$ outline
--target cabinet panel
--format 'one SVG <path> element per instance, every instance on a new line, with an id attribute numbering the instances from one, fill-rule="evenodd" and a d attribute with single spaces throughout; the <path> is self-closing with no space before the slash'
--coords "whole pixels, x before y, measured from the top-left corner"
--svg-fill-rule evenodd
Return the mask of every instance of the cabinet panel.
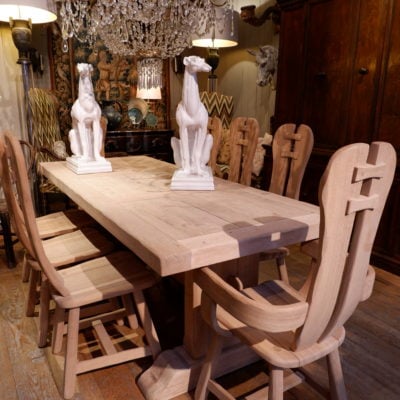
<path id="1" fill-rule="evenodd" d="M 302 4 L 299 7 L 291 11 L 289 16 L 283 13 L 281 19 L 280 42 L 278 66 L 279 75 L 283 78 L 278 80 L 277 85 L 277 91 L 275 119 L 274 123 L 275 129 L 282 124 L 289 122 L 298 122 L 301 117 L 301 100 L 304 83 L 304 52 L 305 18 L 305 10 Z"/>
<path id="2" fill-rule="evenodd" d="M 354 18 L 354 1 L 344 0 L 330 0 L 309 4 L 308 29 L 306 56 L 305 91 L 303 105 L 303 122 L 310 126 L 317 138 L 318 145 L 323 147 L 332 148 L 342 145 L 346 142 L 346 136 L 347 106 L 349 95 L 351 75 L 351 67 L 354 50 L 354 39 L 356 27 L 352 22 Z"/>
<path id="3" fill-rule="evenodd" d="M 374 244 L 372 263 L 400 275 L 400 191 L 400 171 L 398 170 L 387 201 Z"/>
<path id="4" fill-rule="evenodd" d="M 358 29 L 356 41 L 357 46 L 353 64 L 351 68 L 351 90 L 350 101 L 348 107 L 348 123 L 346 139 L 346 143 L 351 143 L 361 141 L 371 142 L 373 138 L 378 92 L 380 80 L 382 60 L 387 22 L 388 14 L 388 1 L 362 0 L 360 3 Z"/>
<path id="5" fill-rule="evenodd" d="M 375 136 L 381 140 L 389 141 L 395 146 L 398 153 L 400 152 L 400 1 L 394 1 L 394 5 L 391 23 L 390 36 L 387 41 L 388 47 L 388 57 L 383 88 L 382 107 L 380 111 L 380 117 Z"/>

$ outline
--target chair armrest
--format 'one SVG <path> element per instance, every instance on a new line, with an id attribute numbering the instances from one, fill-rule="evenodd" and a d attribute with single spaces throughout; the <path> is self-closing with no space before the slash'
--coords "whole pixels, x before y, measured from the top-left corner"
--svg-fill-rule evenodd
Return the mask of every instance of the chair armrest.
<path id="1" fill-rule="evenodd" d="M 293 330 L 300 326 L 304 323 L 308 308 L 308 304 L 304 301 L 299 301 L 291 304 L 283 305 L 274 305 L 265 301 L 260 302 L 250 298 L 225 282 L 222 278 L 209 268 L 205 267 L 195 272 L 195 281 L 211 300 L 223 308 L 238 320 L 247 325 L 267 332 L 280 332 Z"/>
<path id="2" fill-rule="evenodd" d="M 42 147 L 44 146 L 40 147 L 38 151 L 48 155 L 54 159 L 54 161 L 63 161 L 66 159 L 61 157 L 60 157 L 52 150 L 46 147 Z"/>

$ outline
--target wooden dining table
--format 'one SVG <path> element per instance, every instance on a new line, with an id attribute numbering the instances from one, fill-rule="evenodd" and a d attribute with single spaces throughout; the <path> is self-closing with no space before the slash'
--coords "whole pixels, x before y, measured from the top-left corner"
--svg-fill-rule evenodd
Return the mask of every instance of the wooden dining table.
<path id="1" fill-rule="evenodd" d="M 213 266 L 221 275 L 226 276 L 236 273 L 240 276 L 245 286 L 253 284 L 258 280 L 258 254 L 266 250 L 314 239 L 319 237 L 319 210 L 317 206 L 220 179 L 214 178 L 215 190 L 199 191 L 170 190 L 170 181 L 177 166 L 145 156 L 111 158 L 112 172 L 79 175 L 68 169 L 65 161 L 40 163 L 43 174 L 81 208 L 150 266 L 160 277 L 177 276 L 184 284 L 184 338 L 182 346 L 164 351 L 157 357 L 152 366 L 139 377 L 138 384 L 146 399 L 170 399 L 193 388 L 196 382 L 206 344 L 206 331 L 199 313 L 200 291 L 194 280 L 194 270 L 206 266 Z M 232 344 L 225 347 L 217 374 L 225 373 L 247 364 L 257 359 L 255 354 Z"/>

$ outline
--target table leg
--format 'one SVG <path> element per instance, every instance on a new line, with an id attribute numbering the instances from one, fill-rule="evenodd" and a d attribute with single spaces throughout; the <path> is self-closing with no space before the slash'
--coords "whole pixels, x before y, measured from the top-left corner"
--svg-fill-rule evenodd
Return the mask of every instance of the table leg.
<path id="1" fill-rule="evenodd" d="M 138 381 L 139 387 L 147 400 L 170 399 L 193 389 L 197 382 L 206 348 L 207 338 L 207 328 L 200 315 L 201 290 L 195 283 L 193 279 L 194 272 L 190 271 L 185 274 L 185 332 L 183 345 L 170 350 L 163 351 L 157 358 L 151 367 L 142 374 Z M 258 360 L 258 358 L 253 351 L 243 345 L 230 342 L 222 351 L 219 366 L 216 371 L 216 376 L 221 376 Z M 224 277 L 232 275 L 233 270 L 241 279 L 246 287 L 257 282 L 258 276 L 258 255 L 250 256 L 217 265 L 215 269 Z"/>

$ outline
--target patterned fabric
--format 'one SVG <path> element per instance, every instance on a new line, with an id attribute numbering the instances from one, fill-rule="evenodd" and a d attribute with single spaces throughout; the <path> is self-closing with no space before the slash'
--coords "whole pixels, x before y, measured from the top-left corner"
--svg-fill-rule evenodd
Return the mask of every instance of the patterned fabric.
<path id="1" fill-rule="evenodd" d="M 29 103 L 32 114 L 32 127 L 34 140 L 37 148 L 39 149 L 43 147 L 49 149 L 53 149 L 56 142 L 62 141 L 59 125 L 58 114 L 58 105 L 57 98 L 48 91 L 38 88 L 31 88 L 28 95 Z M 57 192 L 58 190 L 55 186 L 49 183 L 38 170 L 40 181 L 39 186 L 41 192 Z M 39 166 L 40 162 L 54 161 L 54 158 L 50 154 L 40 151 L 36 151 L 36 165 Z"/>
<path id="2" fill-rule="evenodd" d="M 230 150 L 230 129 L 224 129 L 222 134 L 219 152 L 217 156 L 217 165 L 221 172 L 216 174 L 221 177 L 226 177 L 229 172 Z M 252 172 L 255 176 L 259 176 L 264 163 L 265 150 L 263 144 L 271 145 L 272 136 L 267 133 L 263 137 L 259 137 L 257 146 L 253 162 Z"/>
<path id="3" fill-rule="evenodd" d="M 200 92 L 200 98 L 202 102 L 205 106 L 207 110 L 210 117 L 215 116 L 219 117 L 221 119 L 223 128 L 229 128 L 230 123 L 232 119 L 233 109 L 233 97 L 221 94 L 214 92 Z"/>

